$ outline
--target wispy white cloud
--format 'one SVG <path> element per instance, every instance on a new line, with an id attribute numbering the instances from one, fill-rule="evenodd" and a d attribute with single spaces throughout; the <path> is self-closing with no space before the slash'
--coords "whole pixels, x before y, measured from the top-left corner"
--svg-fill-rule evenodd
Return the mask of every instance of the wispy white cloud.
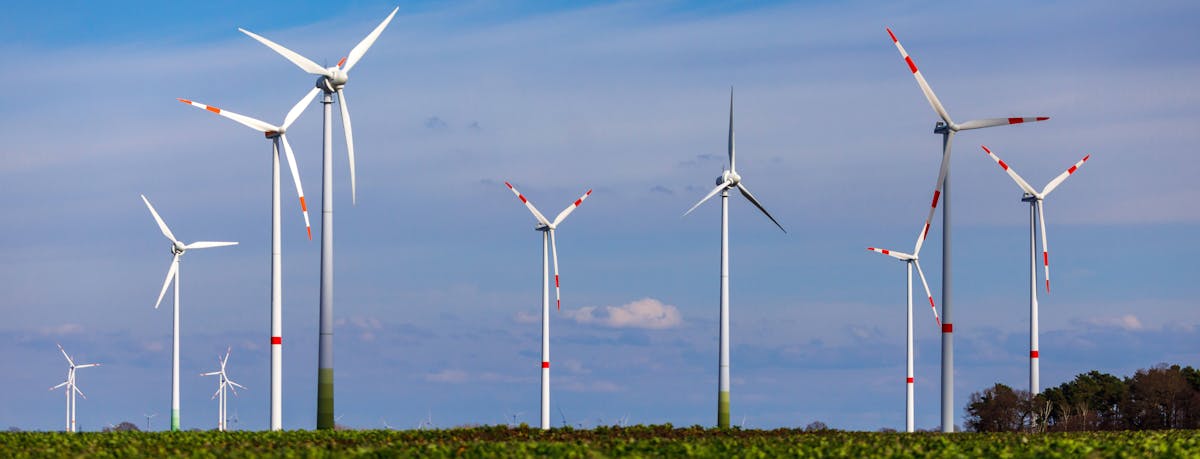
<path id="1" fill-rule="evenodd" d="M 1134 314 L 1126 314 L 1119 316 L 1107 316 L 1095 317 L 1082 320 L 1083 324 L 1095 327 L 1108 328 L 1116 328 L 1129 331 L 1138 331 L 1144 329 L 1142 322 Z"/>
<path id="2" fill-rule="evenodd" d="M 598 324 L 614 328 L 666 329 L 679 326 L 682 322 L 682 315 L 676 307 L 652 298 L 644 298 L 619 306 L 606 306 L 599 308 L 592 306 L 583 307 L 573 311 L 564 311 L 565 315 L 581 324 Z"/>

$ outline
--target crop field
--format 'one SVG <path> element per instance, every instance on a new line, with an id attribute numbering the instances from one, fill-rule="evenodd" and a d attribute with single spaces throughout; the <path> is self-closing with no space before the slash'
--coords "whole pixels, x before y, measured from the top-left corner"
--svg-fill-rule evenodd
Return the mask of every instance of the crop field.
<path id="1" fill-rule="evenodd" d="M 423 431 L 370 430 L 366 431 L 209 432 L 124 432 L 102 433 L 0 432 L 0 456 L 18 458 L 51 457 L 189 457 L 204 458 L 274 456 L 281 457 L 515 457 L 545 456 L 564 457 L 1043 457 L 1121 457 L 1200 458 L 1200 430 L 1029 434 L 921 433 L 916 434 L 830 431 L 810 432 L 790 429 L 762 430 L 676 428 L 666 425 L 578 430 L 567 428 L 544 432 L 533 428 L 487 427 Z"/>

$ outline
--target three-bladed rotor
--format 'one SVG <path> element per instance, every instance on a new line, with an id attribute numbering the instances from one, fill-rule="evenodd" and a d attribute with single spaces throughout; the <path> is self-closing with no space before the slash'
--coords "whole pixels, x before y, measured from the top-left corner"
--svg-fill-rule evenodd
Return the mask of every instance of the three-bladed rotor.
<path id="1" fill-rule="evenodd" d="M 724 171 L 716 180 L 716 187 L 682 215 L 687 215 L 718 193 L 732 189 L 736 189 L 778 227 L 782 232 L 787 233 L 782 226 L 753 195 L 742 182 L 742 177 L 736 172 L 736 161 L 735 138 L 733 123 L 733 92 L 731 88 L 728 138 L 728 155 L 729 169 Z"/>
<path id="2" fill-rule="evenodd" d="M 179 261 L 181 257 L 187 250 L 208 248 L 237 245 L 237 242 L 223 242 L 201 241 L 186 244 L 176 238 L 152 205 L 144 195 L 140 195 L 158 225 L 161 232 L 171 243 L 171 250 L 174 256 L 161 290 L 155 305 L 156 310 L 158 308 L 172 280 L 177 276 L 179 267 Z"/>
<path id="3" fill-rule="evenodd" d="M 279 44 L 245 29 L 239 28 L 240 31 L 276 52 L 309 74 L 318 75 L 313 94 L 317 91 L 322 91 L 328 94 L 337 93 L 347 146 L 352 190 L 352 202 L 356 202 L 356 171 L 351 119 L 349 113 L 348 104 L 343 89 L 348 80 L 350 70 L 357 64 L 387 26 L 398 11 L 398 6 L 371 32 L 350 51 L 348 55 L 340 60 L 336 66 L 322 67 L 311 60 Z"/>
<path id="4" fill-rule="evenodd" d="M 593 191 L 591 189 L 587 190 L 583 195 L 558 214 L 553 221 L 548 220 L 531 202 L 512 185 L 506 181 L 505 184 L 522 202 L 538 221 L 535 230 L 547 232 L 549 236 L 553 261 L 554 274 L 557 308 L 561 310 L 561 302 L 559 276 L 555 235 L 555 231 L 558 225 L 587 199 Z"/>
<path id="5" fill-rule="evenodd" d="M 1044 211 L 1044 200 L 1046 196 L 1060 185 L 1090 158 L 1090 153 L 1053 179 L 1040 191 L 1036 190 L 1005 162 L 998 157 L 987 146 L 981 146 L 984 152 L 1003 169 L 1025 194 L 1037 210 L 1040 228 L 1046 291 L 1050 292 L 1050 281 L 1047 238 Z"/>
<path id="6" fill-rule="evenodd" d="M 314 89 L 309 92 L 289 110 L 281 125 L 274 125 L 258 119 L 236 113 L 216 107 L 180 98 L 180 102 L 211 112 L 263 133 L 266 138 L 276 142 L 276 148 L 281 142 L 288 163 L 302 210 L 308 238 L 312 239 L 311 227 L 304 194 L 294 154 L 286 135 L 287 129 L 295 122 L 318 93 L 318 89 Z"/>

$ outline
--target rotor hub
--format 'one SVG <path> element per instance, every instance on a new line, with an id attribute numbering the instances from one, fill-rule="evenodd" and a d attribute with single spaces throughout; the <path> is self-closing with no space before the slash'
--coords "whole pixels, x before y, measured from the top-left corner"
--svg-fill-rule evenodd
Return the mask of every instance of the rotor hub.
<path id="1" fill-rule="evenodd" d="M 721 176 L 718 177 L 715 182 L 718 185 L 729 182 L 730 187 L 736 186 L 740 181 L 741 177 L 736 172 L 730 171 L 724 171 Z"/>
<path id="2" fill-rule="evenodd" d="M 172 245 L 171 250 L 172 254 L 177 255 L 182 255 L 186 250 L 185 245 L 181 242 L 176 241 Z"/>

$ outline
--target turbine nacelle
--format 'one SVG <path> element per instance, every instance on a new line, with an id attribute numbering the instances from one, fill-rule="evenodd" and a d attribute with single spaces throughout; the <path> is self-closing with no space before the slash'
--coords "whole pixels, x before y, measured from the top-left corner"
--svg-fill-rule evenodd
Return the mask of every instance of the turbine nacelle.
<path id="1" fill-rule="evenodd" d="M 335 66 L 325 69 L 329 74 L 320 76 L 315 83 L 316 87 L 328 93 L 336 92 L 342 89 L 348 80 L 348 74 L 340 68 Z"/>
<path id="2" fill-rule="evenodd" d="M 728 187 L 731 188 L 735 187 L 739 183 L 741 179 L 740 175 L 733 171 L 726 170 L 716 179 L 715 184 L 717 185 L 728 184 Z"/>
<path id="3" fill-rule="evenodd" d="M 181 255 L 185 252 L 187 248 L 185 244 L 180 241 L 174 241 L 171 247 L 171 251 L 173 255 Z"/>

